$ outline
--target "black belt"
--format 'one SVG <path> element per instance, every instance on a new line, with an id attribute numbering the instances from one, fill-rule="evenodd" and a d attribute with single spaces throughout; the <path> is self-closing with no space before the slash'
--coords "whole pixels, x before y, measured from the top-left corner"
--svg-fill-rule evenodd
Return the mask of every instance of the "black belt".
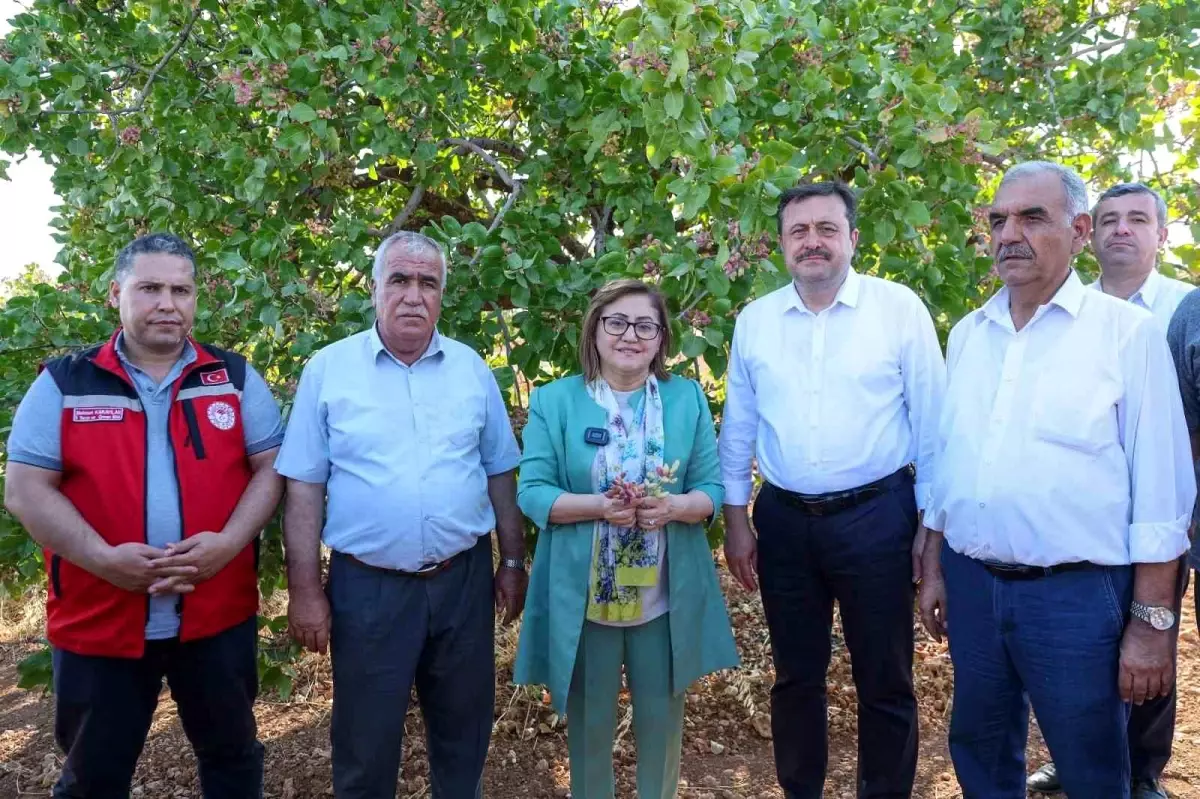
<path id="1" fill-rule="evenodd" d="M 450 567 L 455 561 L 467 552 L 471 551 L 473 547 L 444 560 L 424 565 L 418 571 L 408 571 L 378 566 L 367 563 L 350 554 L 334 551 L 334 555 L 348 559 L 357 565 L 365 568 L 393 575 L 426 579 L 439 573 Z"/>
<path id="2" fill-rule="evenodd" d="M 782 502 L 808 515 L 815 516 L 828 516 L 854 507 L 895 488 L 911 485 L 915 475 L 915 468 L 911 463 L 891 474 L 868 484 L 849 490 L 819 494 L 805 494 L 789 491 L 769 483 L 764 484 L 774 492 Z"/>
<path id="3" fill-rule="evenodd" d="M 1064 563 L 1046 567 L 1004 563 L 989 561 L 977 560 L 987 571 L 997 578 L 1009 580 L 1026 580 L 1042 578 L 1068 572 L 1096 570 L 1108 568 L 1106 566 L 1086 561 Z"/>

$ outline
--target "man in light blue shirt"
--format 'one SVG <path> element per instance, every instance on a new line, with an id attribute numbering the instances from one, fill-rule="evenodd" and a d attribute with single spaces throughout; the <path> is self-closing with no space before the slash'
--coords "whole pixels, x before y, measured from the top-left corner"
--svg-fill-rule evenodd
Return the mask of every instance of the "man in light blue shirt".
<path id="1" fill-rule="evenodd" d="M 510 622 L 523 608 L 525 588 L 523 521 L 515 500 L 515 470 L 520 456 L 498 385 L 480 355 L 436 331 L 446 274 L 445 255 L 439 244 L 419 234 L 402 232 L 386 239 L 377 250 L 373 275 L 376 325 L 318 351 L 304 369 L 275 469 L 289 481 L 284 523 L 289 583 L 289 620 L 293 637 L 314 652 L 331 648 L 335 694 L 331 732 L 334 790 L 339 797 L 379 799 L 395 796 L 408 698 L 414 681 L 427 725 L 433 796 L 478 796 L 493 718 L 494 689 L 493 594 Z M 321 539 L 332 550 L 327 587 L 322 593 L 319 553 Z M 503 563 L 493 579 L 490 532 L 495 527 Z"/>
<path id="2" fill-rule="evenodd" d="M 1164 275 L 1158 271 L 1158 254 L 1167 239 L 1167 207 L 1161 196 L 1141 182 L 1114 185 L 1102 194 L 1093 209 L 1092 247 L 1101 267 L 1102 276 L 1089 287 L 1130 302 L 1151 312 L 1165 335 L 1179 304 L 1195 287 L 1191 284 Z M 1132 707 L 1129 722 L 1129 744 L 1133 781 L 1133 799 L 1166 799 L 1166 794 L 1158 782 L 1171 755 L 1176 713 L 1176 692 L 1172 689 L 1165 694 Z M 1062 790 L 1054 764 L 1049 762 L 1029 777 L 1028 788 L 1039 792 L 1052 793 Z M 1180 566 L 1175 613 L 1179 612 L 1189 573 L 1185 559 Z"/>

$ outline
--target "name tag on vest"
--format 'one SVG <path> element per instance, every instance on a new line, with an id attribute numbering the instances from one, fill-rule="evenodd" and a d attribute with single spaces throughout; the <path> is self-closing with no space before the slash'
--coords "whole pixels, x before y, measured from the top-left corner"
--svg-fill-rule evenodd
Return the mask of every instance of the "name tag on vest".
<path id="1" fill-rule="evenodd" d="M 82 407 L 73 409 L 73 422 L 81 423 L 98 422 L 119 422 L 123 420 L 125 409 L 118 407 Z"/>

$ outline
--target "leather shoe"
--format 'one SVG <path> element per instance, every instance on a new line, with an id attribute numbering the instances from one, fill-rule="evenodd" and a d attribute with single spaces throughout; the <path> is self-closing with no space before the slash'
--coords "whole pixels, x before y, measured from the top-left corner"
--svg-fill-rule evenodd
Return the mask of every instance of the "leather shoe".
<path id="1" fill-rule="evenodd" d="M 1040 793 L 1054 793 L 1062 791 L 1062 787 L 1057 774 L 1054 762 L 1048 762 L 1032 774 L 1027 780 L 1027 788 L 1032 791 Z"/>
<path id="2" fill-rule="evenodd" d="M 1160 785 L 1157 780 L 1134 780 L 1132 787 L 1131 799 L 1168 799 L 1168 795 Z"/>

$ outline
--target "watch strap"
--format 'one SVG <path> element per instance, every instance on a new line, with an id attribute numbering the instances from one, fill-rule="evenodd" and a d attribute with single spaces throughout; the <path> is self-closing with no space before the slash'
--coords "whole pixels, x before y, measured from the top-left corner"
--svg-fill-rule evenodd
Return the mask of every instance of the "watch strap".
<path id="1" fill-rule="evenodd" d="M 507 558 L 503 558 L 501 561 L 501 567 L 523 570 L 525 569 L 525 559 Z"/>

